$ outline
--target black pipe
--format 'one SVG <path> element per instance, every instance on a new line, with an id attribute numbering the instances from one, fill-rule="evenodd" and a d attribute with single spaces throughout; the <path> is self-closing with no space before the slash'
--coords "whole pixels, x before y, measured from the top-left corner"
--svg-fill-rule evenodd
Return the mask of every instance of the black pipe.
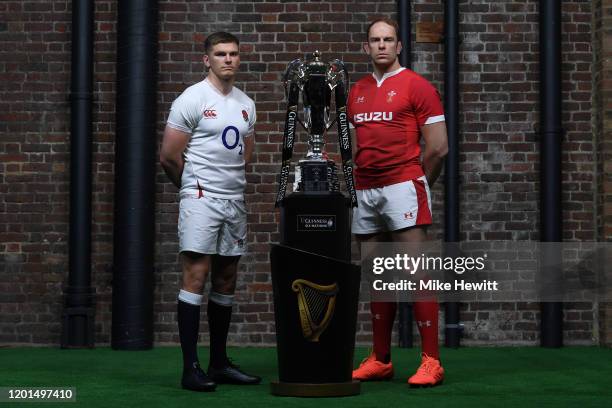
<path id="1" fill-rule="evenodd" d="M 540 128 L 541 134 L 540 151 L 541 169 L 540 174 L 541 198 L 540 202 L 541 236 L 540 241 L 545 242 L 562 242 L 561 145 L 563 132 L 561 122 L 562 103 L 561 60 L 561 2 L 554 0 L 540 0 Z M 561 302 L 542 302 L 540 306 L 541 312 L 541 347 L 561 347 L 563 343 L 563 308 Z"/>
<path id="2" fill-rule="evenodd" d="M 112 335 L 111 344 L 114 349 L 136 350 L 152 348 L 153 343 L 153 288 L 155 237 L 155 181 L 157 138 L 156 128 L 157 34 L 158 5 L 156 0 L 123 0 L 118 2 L 117 71 L 116 112 L 115 205 L 112 324 Z"/>
<path id="3" fill-rule="evenodd" d="M 400 31 L 399 34 L 399 39 L 402 45 L 402 51 L 399 56 L 400 65 L 407 68 L 411 68 L 411 2 L 408 0 L 397 0 L 397 18 Z"/>
<path id="4" fill-rule="evenodd" d="M 397 18 L 400 31 L 399 36 L 402 46 L 402 51 L 399 57 L 401 66 L 411 69 L 411 4 L 409 0 L 397 0 Z M 398 328 L 399 336 L 399 347 L 406 348 L 411 348 L 413 341 L 413 318 L 412 304 L 408 302 L 399 302 Z"/>
<path id="5" fill-rule="evenodd" d="M 449 150 L 446 159 L 444 176 L 445 192 L 445 229 L 444 234 L 446 242 L 459 242 L 459 152 L 459 128 L 458 124 L 459 110 L 459 102 L 458 85 L 459 81 L 458 54 L 459 43 L 458 36 L 458 0 L 447 0 L 445 4 L 444 33 L 445 58 L 444 101 Z M 459 304 L 455 302 L 445 302 L 445 346 L 456 348 L 460 346 L 461 327 L 459 319 Z"/>
<path id="6" fill-rule="evenodd" d="M 91 212 L 92 118 L 94 1 L 73 1 L 72 9 L 71 94 L 70 187 L 69 268 L 68 284 L 64 290 L 64 299 L 63 322 L 61 344 L 63 348 L 94 347 L 94 320 L 95 316 L 94 295 L 95 290 L 91 286 Z"/>

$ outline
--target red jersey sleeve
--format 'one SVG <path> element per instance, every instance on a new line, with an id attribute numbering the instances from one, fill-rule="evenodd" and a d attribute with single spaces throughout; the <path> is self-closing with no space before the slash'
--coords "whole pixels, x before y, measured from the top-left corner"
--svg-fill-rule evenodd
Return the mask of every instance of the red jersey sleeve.
<path id="1" fill-rule="evenodd" d="M 434 86 L 425 79 L 421 77 L 418 77 L 413 85 L 411 95 L 412 103 L 419 128 L 428 123 L 429 124 L 444 121 L 444 111 L 439 93 Z"/>

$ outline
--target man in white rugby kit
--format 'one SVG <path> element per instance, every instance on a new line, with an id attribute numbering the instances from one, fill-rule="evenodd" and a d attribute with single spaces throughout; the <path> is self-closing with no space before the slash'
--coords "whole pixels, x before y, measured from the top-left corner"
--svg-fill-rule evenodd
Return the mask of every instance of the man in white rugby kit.
<path id="1" fill-rule="evenodd" d="M 208 71 L 207 77 L 202 81 L 186 89 L 172 104 L 164 133 L 160 156 L 161 163 L 170 180 L 180 189 L 180 204 L 178 228 L 182 274 L 182 287 L 179 292 L 177 317 L 183 360 L 182 387 L 194 391 L 213 391 L 218 383 L 247 384 L 258 384 L 262 378 L 244 373 L 227 358 L 226 351 L 227 336 L 231 317 L 239 257 L 246 252 L 247 225 L 244 189 L 246 184 L 245 164 L 249 162 L 253 150 L 254 128 L 256 113 L 254 101 L 233 85 L 240 62 L 238 39 L 230 33 L 218 32 L 208 36 L 204 44 L 205 50 L 203 61 Z M 207 374 L 201 369 L 197 354 L 197 345 L 203 288 L 211 269 L 211 287 L 207 309 L 210 337 L 210 356 Z"/>

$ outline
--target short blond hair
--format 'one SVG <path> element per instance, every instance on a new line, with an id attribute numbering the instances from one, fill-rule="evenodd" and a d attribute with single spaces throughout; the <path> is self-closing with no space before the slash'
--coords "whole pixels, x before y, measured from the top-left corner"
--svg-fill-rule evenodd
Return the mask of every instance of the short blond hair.
<path id="1" fill-rule="evenodd" d="M 387 17 L 383 17 L 373 20 L 368 26 L 366 32 L 366 41 L 369 41 L 369 34 L 372 27 L 374 25 L 381 22 L 391 26 L 394 28 L 396 35 L 397 40 L 399 41 L 399 27 L 398 23 L 394 20 Z"/>

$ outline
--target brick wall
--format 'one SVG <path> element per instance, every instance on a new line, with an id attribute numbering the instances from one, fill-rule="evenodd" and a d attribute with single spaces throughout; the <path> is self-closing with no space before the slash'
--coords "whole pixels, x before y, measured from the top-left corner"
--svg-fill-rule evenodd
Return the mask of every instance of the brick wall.
<path id="1" fill-rule="evenodd" d="M 67 276 L 69 148 L 70 1 L 4 1 L 0 5 L 0 343 L 58 344 L 62 286 Z M 224 29 L 241 34 L 242 68 L 238 85 L 257 102 L 258 116 L 255 159 L 248 169 L 249 253 L 242 261 L 230 342 L 237 344 L 274 344 L 273 312 L 268 259 L 269 242 L 278 242 L 278 214 L 273 211 L 285 106 L 281 77 L 288 61 L 319 48 L 327 59 L 338 57 L 346 62 L 354 80 L 369 71 L 368 60 L 361 50 L 364 29 L 370 19 L 395 13 L 395 1 L 273 2 L 160 1 L 158 143 L 170 104 L 183 89 L 202 78 L 202 43 L 206 33 Z M 538 240 L 538 1 L 472 1 L 460 3 L 461 120 L 462 238 L 470 240 Z M 591 1 L 564 1 L 563 20 L 564 174 L 564 240 L 596 240 L 606 218 L 596 225 L 596 183 L 595 152 L 592 118 L 593 57 Z M 116 1 L 96 1 L 94 136 L 94 173 L 93 279 L 97 292 L 96 338 L 99 344 L 110 342 L 114 145 L 114 97 L 116 33 Z M 176 343 L 175 302 L 180 273 L 176 240 L 177 193 L 158 167 L 155 317 L 156 343 Z M 463 304 L 462 317 L 466 324 L 466 344 L 537 344 L 539 310 L 537 304 L 482 304 Z M 595 308 L 590 304 L 573 304 L 566 309 L 566 344 L 592 343 Z M 443 92 L 443 44 L 413 44 L 413 69 L 429 78 Z M 442 1 L 414 0 L 412 22 L 443 21 Z M 443 227 L 443 185 L 434 188 L 434 218 L 440 222 L 431 229 L 431 236 L 439 237 Z M 370 326 L 368 306 L 360 305 L 358 342 L 368 343 Z M 298 158 L 306 146 L 296 146 Z M 207 339 L 205 318 L 202 339 Z"/>
<path id="2" fill-rule="evenodd" d="M 612 2 L 599 0 L 593 2 L 594 10 L 594 79 L 594 126 L 598 155 L 597 183 L 598 199 L 597 205 L 598 215 L 597 219 L 598 239 L 602 241 L 612 241 L 612 233 L 612 122 L 610 118 L 611 107 L 609 101 L 609 97 L 612 86 L 610 80 L 612 76 L 612 67 L 608 58 L 612 51 L 612 37 L 606 29 L 612 22 Z M 599 331 L 601 344 L 612 347 L 612 302 L 603 302 L 599 307 Z"/>
<path id="3" fill-rule="evenodd" d="M 61 289 L 67 266 L 67 188 L 69 111 L 68 96 L 70 65 L 70 16 L 66 2 L 1 2 L 0 7 L 0 76 L 0 192 L 0 257 L 0 343 L 51 343 L 58 342 Z"/>
<path id="4" fill-rule="evenodd" d="M 460 4 L 460 36 L 464 39 L 461 51 L 461 107 L 463 115 L 461 155 L 462 159 L 461 170 L 463 183 L 461 227 L 465 238 L 471 240 L 538 240 L 539 213 L 539 85 L 538 2 L 474 1 Z M 595 240 L 594 178 L 595 174 L 594 162 L 591 158 L 594 153 L 591 119 L 591 7 L 588 1 L 566 1 L 562 9 L 562 82 L 563 111 L 562 124 L 565 134 L 563 141 L 563 240 Z M 532 344 L 539 336 L 539 304 L 482 304 L 463 305 L 466 310 L 462 317 L 466 325 L 466 344 L 510 341 Z M 566 343 L 591 343 L 593 336 L 592 318 L 596 311 L 591 304 L 565 304 L 565 338 Z"/>

